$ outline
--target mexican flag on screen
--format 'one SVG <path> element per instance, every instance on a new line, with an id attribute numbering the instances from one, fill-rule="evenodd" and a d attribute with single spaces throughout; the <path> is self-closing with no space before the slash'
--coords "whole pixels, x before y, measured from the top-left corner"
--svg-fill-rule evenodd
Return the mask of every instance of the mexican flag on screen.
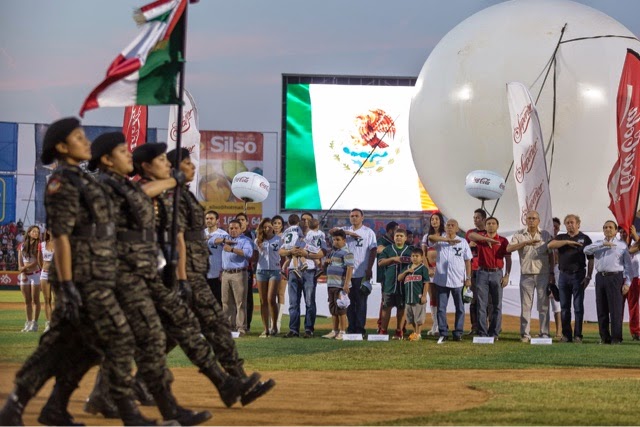
<path id="1" fill-rule="evenodd" d="M 134 13 L 134 18 L 141 26 L 140 33 L 115 59 L 108 68 L 105 79 L 89 94 L 80 111 L 80 117 L 86 111 L 94 108 L 139 105 L 180 104 L 180 99 L 177 95 L 177 76 L 183 61 L 184 15 L 187 0 L 159 0 L 142 7 Z"/>
<path id="2" fill-rule="evenodd" d="M 320 210 L 334 209 L 347 210 L 356 207 L 366 210 L 431 211 L 437 208 L 419 179 L 412 157 L 408 133 L 408 121 L 410 104 L 414 89 L 408 86 L 343 85 L 338 84 L 288 84 L 287 89 L 286 112 L 285 209 Z"/>

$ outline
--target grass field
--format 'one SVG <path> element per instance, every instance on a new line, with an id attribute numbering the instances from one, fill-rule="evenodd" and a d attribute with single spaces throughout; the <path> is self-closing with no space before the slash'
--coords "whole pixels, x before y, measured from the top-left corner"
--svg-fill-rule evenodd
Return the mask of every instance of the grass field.
<path id="1" fill-rule="evenodd" d="M 258 338 L 261 328 L 257 311 L 252 326 L 252 334 L 236 341 L 240 353 L 250 369 L 293 375 L 297 372 L 316 373 L 320 379 L 327 372 L 342 372 L 347 377 L 357 371 L 399 372 L 397 382 L 418 374 L 436 379 L 441 375 L 459 375 L 463 386 L 484 396 L 483 402 L 461 411 L 455 397 L 449 395 L 437 412 L 426 415 L 416 412 L 377 421 L 364 419 L 364 424 L 407 425 L 438 424 L 471 425 L 497 424 L 588 425 L 634 425 L 640 423 L 640 418 L 632 402 L 640 383 L 640 343 L 631 341 L 627 327 L 623 344 L 618 346 L 598 345 L 597 325 L 585 324 L 585 344 L 554 344 L 550 346 L 536 346 L 520 343 L 517 329 L 518 319 L 505 318 L 504 332 L 495 345 L 475 345 L 469 340 L 436 345 L 435 339 L 425 339 L 420 342 L 397 341 L 383 342 L 342 342 L 317 338 L 307 339 Z M 20 364 L 37 345 L 39 334 L 18 332 L 25 322 L 19 292 L 0 292 L 0 303 L 4 309 L 0 310 L 0 364 Z M 415 399 L 418 408 L 426 401 L 448 395 L 446 389 L 431 389 L 427 381 L 420 390 L 413 390 L 405 396 L 386 396 L 385 399 Z M 169 357 L 170 366 L 178 368 L 192 366 L 178 348 Z M 329 319 L 318 318 L 316 334 L 321 335 L 329 331 Z M 375 390 L 355 390 L 353 395 L 364 394 Z M 500 371 L 511 372 L 502 379 Z"/>

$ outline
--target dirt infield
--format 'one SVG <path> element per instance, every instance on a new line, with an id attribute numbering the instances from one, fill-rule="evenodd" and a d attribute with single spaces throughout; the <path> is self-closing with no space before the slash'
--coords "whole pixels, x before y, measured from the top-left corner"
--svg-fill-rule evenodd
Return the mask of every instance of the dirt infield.
<path id="1" fill-rule="evenodd" d="M 210 383 L 193 368 L 174 368 L 173 372 L 175 377 L 174 390 L 179 402 L 186 407 L 211 410 L 214 416 L 207 425 L 344 425 L 365 424 L 389 420 L 420 416 L 450 408 L 450 402 L 455 401 L 457 410 L 478 406 L 491 398 L 489 394 L 471 387 L 471 383 L 484 380 L 499 381 L 532 381 L 548 379 L 551 370 L 502 370 L 498 371 L 476 370 L 442 371 L 287 371 L 263 372 L 265 376 L 274 378 L 279 383 L 271 393 L 245 408 L 238 406 L 231 409 L 225 408 Z M 553 379 L 575 379 L 581 377 L 595 379 L 640 378 L 640 370 L 594 369 L 563 369 L 553 371 Z M 90 425 L 117 425 L 119 420 L 110 420 L 85 414 L 82 410 L 83 402 L 90 390 L 95 374 L 94 369 L 83 381 L 71 400 L 70 411 L 77 419 Z M 52 387 L 51 380 L 28 406 L 24 418 L 26 425 L 37 425 L 37 415 Z M 10 389 L 14 374 L 19 365 L 0 365 L 0 398 L 4 401 Z M 439 392 L 423 400 L 418 408 L 414 399 L 398 399 L 391 396 L 408 396 L 423 393 L 427 385 Z M 142 408 L 146 415 L 156 417 L 160 416 L 155 408 Z M 389 377 L 397 380 L 389 383 Z"/>

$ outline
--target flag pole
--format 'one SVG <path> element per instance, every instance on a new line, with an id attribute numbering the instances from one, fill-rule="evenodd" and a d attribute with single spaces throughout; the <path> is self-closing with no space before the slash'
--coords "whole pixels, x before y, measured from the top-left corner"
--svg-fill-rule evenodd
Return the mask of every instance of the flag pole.
<path id="1" fill-rule="evenodd" d="M 185 4 L 183 19 L 182 56 L 180 65 L 178 91 L 179 101 L 177 113 L 176 159 L 176 168 L 179 172 L 182 159 L 181 151 L 182 139 L 183 109 L 184 81 L 186 55 L 187 16 L 189 0 L 183 0 Z M 169 279 L 173 285 L 176 280 L 176 271 L 178 262 L 177 245 L 178 221 L 177 222 L 178 215 L 179 203 L 182 189 L 177 184 L 174 191 L 173 210 L 171 229 L 171 236 L 170 261 L 169 259 L 170 271 Z"/>

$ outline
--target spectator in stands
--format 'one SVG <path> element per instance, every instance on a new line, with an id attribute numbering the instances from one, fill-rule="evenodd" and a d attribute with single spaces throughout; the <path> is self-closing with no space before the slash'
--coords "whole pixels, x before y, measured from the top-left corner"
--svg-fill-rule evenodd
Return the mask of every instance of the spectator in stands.
<path id="1" fill-rule="evenodd" d="M 530 322 L 534 291 L 536 292 L 540 326 L 540 337 L 549 338 L 549 301 L 547 290 L 549 283 L 555 283 L 553 272 L 553 253 L 547 247 L 552 238 L 551 234 L 545 230 L 539 230 L 540 218 L 538 212 L 532 210 L 527 213 L 526 217 L 527 227 L 515 233 L 507 249 L 508 252 L 519 251 L 521 273 L 520 278 L 520 297 L 521 301 L 520 332 L 522 342 L 529 342 L 531 337 L 530 332 Z"/>

